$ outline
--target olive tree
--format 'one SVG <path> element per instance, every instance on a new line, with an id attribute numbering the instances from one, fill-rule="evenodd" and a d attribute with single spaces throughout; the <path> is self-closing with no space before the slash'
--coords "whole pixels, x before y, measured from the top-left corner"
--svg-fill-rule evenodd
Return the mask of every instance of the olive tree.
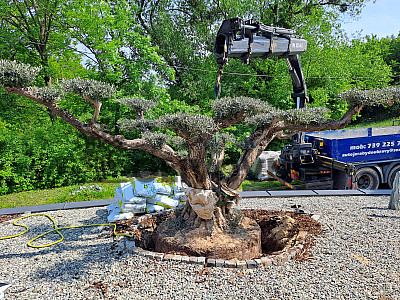
<path id="1" fill-rule="evenodd" d="M 208 195 L 218 200 L 213 202 L 213 216 L 205 219 L 194 213 L 190 204 L 186 205 L 185 211 L 191 223 L 205 228 L 211 232 L 216 228 L 223 229 L 225 217 L 231 213 L 232 200 L 229 196 L 230 191 L 237 189 L 243 181 L 257 158 L 273 139 L 299 131 L 314 131 L 344 128 L 365 105 L 389 104 L 400 98 L 399 88 L 384 88 L 370 91 L 350 90 L 340 96 L 349 103 L 349 110 L 338 120 L 327 119 L 327 109 L 319 107 L 284 110 L 273 107 L 264 101 L 245 97 L 217 99 L 212 104 L 212 114 L 191 114 L 184 112 L 163 115 L 156 119 L 146 119 L 146 112 L 157 106 L 156 102 L 150 100 L 135 98 L 115 99 L 120 103 L 131 108 L 133 118 L 120 120 L 121 132 L 136 131 L 141 132 L 141 138 L 130 139 L 122 135 L 112 135 L 98 123 L 102 100 L 114 97 L 116 91 L 111 85 L 93 80 L 83 79 L 64 80 L 57 86 L 40 88 L 29 85 L 36 77 L 40 69 L 15 62 L 0 60 L 0 83 L 8 93 L 26 97 L 44 106 L 77 130 L 89 137 L 125 149 L 141 149 L 163 160 L 181 176 L 183 181 L 196 190 L 209 190 Z M 213 176 L 215 169 L 210 164 L 218 165 L 220 158 L 214 153 L 221 153 L 225 142 L 230 138 L 220 133 L 226 129 L 240 123 L 250 124 L 254 130 L 243 144 L 241 155 L 231 172 L 225 176 Z M 93 116 L 87 120 L 80 120 L 69 112 L 58 105 L 58 100 L 72 92 L 94 106 Z"/>

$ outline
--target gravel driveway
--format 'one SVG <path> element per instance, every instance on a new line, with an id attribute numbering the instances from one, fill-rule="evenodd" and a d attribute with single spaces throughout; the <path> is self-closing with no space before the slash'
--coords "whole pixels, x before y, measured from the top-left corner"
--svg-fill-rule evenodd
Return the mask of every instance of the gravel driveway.
<path id="1" fill-rule="evenodd" d="M 291 261 L 281 266 L 275 265 L 248 270 L 217 268 L 209 268 L 205 271 L 201 266 L 153 260 L 133 254 L 119 255 L 118 251 L 112 250 L 113 240 L 109 227 L 96 227 L 64 230 L 65 241 L 47 248 L 32 248 L 25 246 L 29 240 L 43 232 L 52 229 L 52 223 L 44 217 L 40 216 L 20 220 L 32 230 L 23 236 L 7 240 L 0 240 L 0 282 L 13 284 L 6 292 L 6 299 L 236 299 L 400 299 L 400 211 L 388 210 L 389 196 L 331 196 L 327 197 L 243 199 L 240 208 L 255 208 L 289 210 L 291 205 L 298 204 L 305 210 L 322 216 L 320 220 L 324 229 L 323 234 L 317 238 L 315 246 L 311 250 L 313 258 L 303 262 Z M 99 223 L 106 223 L 106 207 L 96 208 L 49 212 L 59 227 Z M 0 237 L 20 232 L 23 228 L 14 228 L 10 222 L 0 223 Z M 59 236 L 55 234 L 36 242 L 44 243 L 57 240 Z"/>

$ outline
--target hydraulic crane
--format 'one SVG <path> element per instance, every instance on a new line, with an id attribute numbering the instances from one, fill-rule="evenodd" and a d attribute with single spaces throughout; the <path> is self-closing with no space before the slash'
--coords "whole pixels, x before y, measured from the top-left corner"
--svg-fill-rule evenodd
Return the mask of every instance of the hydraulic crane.
<path id="1" fill-rule="evenodd" d="M 307 98 L 307 90 L 305 81 L 300 62 L 299 54 L 304 53 L 307 48 L 307 40 L 295 36 L 295 30 L 269 26 L 250 20 L 244 21 L 239 18 L 233 18 L 224 20 L 218 31 L 214 47 L 214 52 L 219 69 L 219 74 L 216 85 L 216 93 L 219 93 L 221 85 L 220 84 L 223 66 L 228 63 L 228 58 L 240 58 L 245 63 L 249 63 L 250 58 L 258 58 L 265 59 L 273 56 L 286 59 L 293 85 L 293 92 L 291 96 L 296 104 L 296 108 L 302 108 L 306 106 Z"/>
<path id="2" fill-rule="evenodd" d="M 303 53 L 307 50 L 307 40 L 295 36 L 295 30 L 269 26 L 250 20 L 244 21 L 239 18 L 232 18 L 223 21 L 218 31 L 214 47 L 214 52 L 219 69 L 215 90 L 216 98 L 220 93 L 221 87 L 220 83 L 222 74 L 223 67 L 228 63 L 229 58 L 241 59 L 243 63 L 249 63 L 250 58 L 257 58 L 266 59 L 270 57 L 276 57 L 286 59 L 292 81 L 293 89 L 292 97 L 297 109 L 306 107 L 307 97 L 307 90 L 305 80 L 301 66 L 299 55 Z M 292 169 L 296 169 L 305 164 L 314 164 L 314 152 L 312 143 L 304 143 L 304 133 L 300 132 L 292 137 L 292 144 L 283 149 L 280 159 L 279 175 L 285 180 L 290 179 L 290 173 Z M 276 179 L 280 180 L 280 178 L 273 175 Z"/>

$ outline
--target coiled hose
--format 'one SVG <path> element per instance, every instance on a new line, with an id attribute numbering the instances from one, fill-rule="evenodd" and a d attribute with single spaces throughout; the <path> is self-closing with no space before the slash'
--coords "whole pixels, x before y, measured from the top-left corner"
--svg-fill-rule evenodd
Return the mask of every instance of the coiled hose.
<path id="1" fill-rule="evenodd" d="M 17 237 L 22 235 L 29 231 L 29 227 L 23 224 L 16 223 L 18 221 L 29 217 L 36 216 L 44 216 L 51 220 L 55 228 L 46 232 L 30 240 L 27 244 L 29 247 L 38 248 L 42 248 L 51 246 L 63 241 L 64 237 L 60 231 L 60 230 L 78 228 L 90 227 L 99 226 L 114 226 L 114 235 L 119 236 L 125 236 L 132 237 L 132 235 L 125 233 L 116 233 L 116 224 L 112 223 L 100 224 L 95 224 L 83 225 L 63 227 L 57 227 L 57 225 L 53 218 L 47 214 L 41 213 L 32 214 L 25 216 L 20 217 L 13 222 L 13 225 L 23 227 L 26 229 L 25 231 L 12 236 L 0 237 L 0 240 L 9 239 Z M 54 242 L 48 244 L 42 245 L 32 245 L 32 242 L 52 232 L 56 232 L 61 238 Z"/>

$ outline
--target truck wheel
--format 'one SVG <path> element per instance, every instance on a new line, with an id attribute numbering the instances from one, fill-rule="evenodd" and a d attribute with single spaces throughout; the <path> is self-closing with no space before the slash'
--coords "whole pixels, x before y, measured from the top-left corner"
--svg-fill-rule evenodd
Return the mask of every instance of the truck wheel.
<path id="1" fill-rule="evenodd" d="M 393 187 L 394 180 L 397 172 L 400 171 L 400 165 L 398 165 L 394 167 L 390 172 L 388 178 L 388 185 L 391 190 Z"/>
<path id="2" fill-rule="evenodd" d="M 360 189 L 371 190 L 376 189 L 380 186 L 379 185 L 380 182 L 378 173 L 373 169 L 371 168 L 360 168 L 356 173 L 356 188 Z"/>
<path id="3" fill-rule="evenodd" d="M 276 175 L 280 178 L 284 180 L 285 181 L 290 183 L 292 180 L 292 179 L 289 174 L 287 170 L 285 168 L 281 167 L 277 170 L 277 171 Z"/>

